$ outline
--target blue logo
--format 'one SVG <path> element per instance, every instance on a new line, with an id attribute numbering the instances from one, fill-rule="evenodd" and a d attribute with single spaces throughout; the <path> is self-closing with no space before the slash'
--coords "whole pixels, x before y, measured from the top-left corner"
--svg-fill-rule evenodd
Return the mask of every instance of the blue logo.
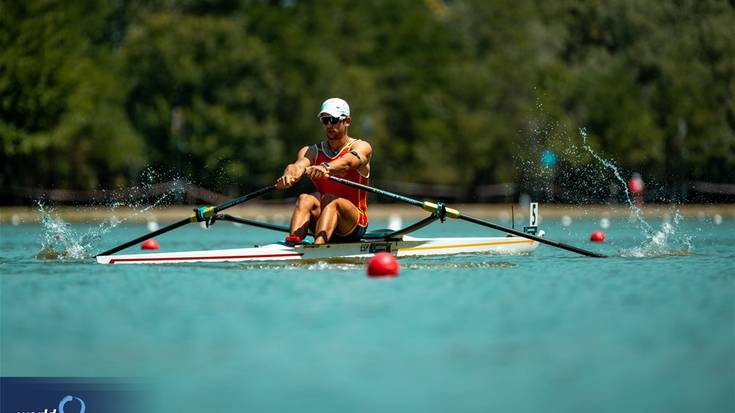
<path id="1" fill-rule="evenodd" d="M 74 396 L 67 395 L 59 402 L 59 406 L 58 407 L 59 413 L 65 413 L 64 408 L 65 404 L 75 399 L 80 403 L 81 407 L 78 413 L 84 413 L 85 411 L 85 404 L 83 400 L 77 397 L 72 397 Z"/>
<path id="2" fill-rule="evenodd" d="M 545 149 L 541 155 L 541 162 L 543 166 L 550 169 L 555 167 L 557 163 L 558 158 L 556 153 L 549 149 Z"/>

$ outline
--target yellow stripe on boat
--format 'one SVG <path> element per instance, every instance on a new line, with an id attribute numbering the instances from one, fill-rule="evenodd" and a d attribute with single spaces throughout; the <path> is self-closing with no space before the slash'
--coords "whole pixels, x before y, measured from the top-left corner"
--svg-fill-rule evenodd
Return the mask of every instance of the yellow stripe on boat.
<path id="1" fill-rule="evenodd" d="M 430 250 L 441 249 L 462 248 L 466 248 L 488 246 L 499 245 L 522 244 L 533 244 L 534 240 L 519 240 L 515 241 L 489 242 L 479 243 L 446 245 L 418 247 L 404 248 L 399 249 L 398 251 L 411 251 Z"/>

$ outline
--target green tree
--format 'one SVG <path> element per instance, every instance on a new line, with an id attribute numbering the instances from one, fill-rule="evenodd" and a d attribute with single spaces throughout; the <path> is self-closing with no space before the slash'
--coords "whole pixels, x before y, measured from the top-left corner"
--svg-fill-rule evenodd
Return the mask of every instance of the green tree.
<path id="1" fill-rule="evenodd" d="M 109 46 L 93 44 L 111 11 L 106 2 L 91 0 L 63 4 L 53 1 L 36 0 L 25 2 L 3 2 L 0 6 L 0 89 L 0 138 L 4 160 L 0 180 L 2 186 L 30 186 L 72 188 L 93 188 L 100 184 L 100 178 L 116 179 L 122 184 L 144 163 L 142 139 L 130 126 L 123 105 L 126 94 L 118 72 L 119 61 Z M 113 181 L 102 182 L 109 186 Z"/>
<path id="2" fill-rule="evenodd" d="M 131 27 L 122 48 L 131 89 L 128 99 L 128 111 L 137 130 L 148 138 L 152 166 L 174 169 L 184 176 L 209 184 L 216 183 L 226 177 L 230 184 L 270 181 L 274 167 L 284 159 L 278 120 L 276 116 L 277 102 L 275 91 L 278 84 L 266 46 L 258 39 L 248 35 L 234 19 L 212 16 L 195 16 L 163 12 L 148 14 Z"/>

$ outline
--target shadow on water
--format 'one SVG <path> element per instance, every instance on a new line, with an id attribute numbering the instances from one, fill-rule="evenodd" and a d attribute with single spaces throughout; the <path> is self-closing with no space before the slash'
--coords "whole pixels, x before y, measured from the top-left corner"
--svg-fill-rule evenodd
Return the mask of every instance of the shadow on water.
<path id="1" fill-rule="evenodd" d="M 242 264 L 237 266 L 238 269 L 252 270 L 275 270 L 318 271 L 328 270 L 333 271 L 364 271 L 367 261 L 366 259 L 333 259 L 326 261 L 312 261 L 289 263 L 264 263 Z M 473 256 L 462 256 L 463 260 L 451 261 L 425 258 L 421 259 L 412 258 L 409 260 L 403 259 L 399 260 L 402 270 L 443 270 L 466 269 L 489 269 L 498 268 L 500 269 L 516 267 L 517 264 L 505 261 L 480 261 L 476 259 L 483 255 L 475 255 Z"/>
<path id="2" fill-rule="evenodd" d="M 637 247 L 635 248 L 621 251 L 612 257 L 629 258 L 641 258 L 639 259 L 654 258 L 678 257 L 695 256 L 701 255 L 692 252 L 687 248 L 669 250 L 653 252 L 646 252 L 642 247 Z"/>

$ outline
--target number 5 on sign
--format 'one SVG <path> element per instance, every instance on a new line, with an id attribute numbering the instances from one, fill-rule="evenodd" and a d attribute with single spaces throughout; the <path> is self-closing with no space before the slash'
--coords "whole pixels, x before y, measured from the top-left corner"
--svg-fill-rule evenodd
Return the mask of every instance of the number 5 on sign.
<path id="1" fill-rule="evenodd" d="M 538 202 L 534 202 L 529 204 L 529 226 L 532 227 L 537 227 L 538 225 Z"/>

